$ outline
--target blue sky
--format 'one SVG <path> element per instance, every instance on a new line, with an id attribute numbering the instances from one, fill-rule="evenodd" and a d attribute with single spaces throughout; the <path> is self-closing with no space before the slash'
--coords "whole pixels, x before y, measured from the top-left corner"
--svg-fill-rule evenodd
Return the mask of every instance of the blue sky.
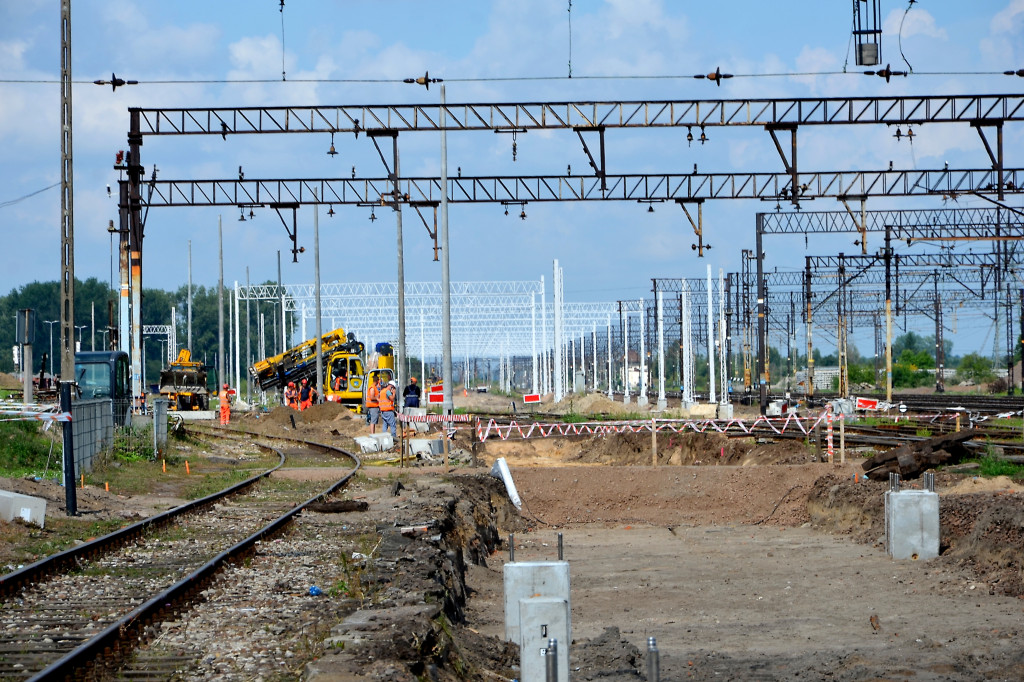
<path id="1" fill-rule="evenodd" d="M 474 2 L 286 0 L 284 11 L 284 69 L 289 79 L 395 80 L 429 73 L 447 79 L 447 102 L 716 98 L 1021 92 L 1024 78 L 966 74 L 1024 68 L 1024 0 L 926 1 L 908 4 L 884 1 L 883 62 L 906 69 L 900 48 L 916 74 L 888 82 L 859 74 L 850 52 L 851 3 L 814 1 L 705 3 L 659 0 L 574 0 L 529 0 Z M 73 0 L 73 70 L 76 81 L 110 77 L 111 72 L 143 83 L 116 90 L 84 83 L 74 88 L 76 270 L 79 277 L 110 277 L 108 221 L 117 219 L 115 153 L 126 147 L 127 107 L 436 102 L 438 91 L 397 83 L 151 83 L 155 81 L 279 79 L 283 68 L 280 0 L 142 2 L 135 0 Z M 682 212 L 670 207 L 591 203 L 530 205 L 525 222 L 491 204 L 451 207 L 451 273 L 454 280 L 550 278 L 552 258 L 564 267 L 566 300 L 611 300 L 640 297 L 650 290 L 650 277 L 700 277 L 707 264 L 737 271 L 741 248 L 753 248 L 754 213 L 773 208 L 756 201 L 718 201 L 704 206 L 706 239 L 714 248 L 703 261 L 689 249 L 693 236 Z M 50 80 L 46 83 L 0 83 L 0 205 L 59 182 L 59 1 L 22 0 L 0 4 L 0 80 Z M 248 177 L 340 177 L 355 167 L 365 177 L 383 173 L 376 153 L 365 137 L 338 136 L 338 157 L 327 157 L 328 136 L 285 136 L 146 139 L 142 162 L 165 179 L 232 178 L 241 164 Z M 906 168 L 987 167 L 988 160 L 975 132 L 965 125 L 925 127 L 911 147 L 880 127 L 837 127 L 800 131 L 800 167 L 807 170 Z M 609 172 L 717 171 L 782 171 L 781 162 L 766 132 L 716 128 L 708 145 L 687 146 L 680 131 L 614 131 L 608 135 Z M 155 210 L 149 214 L 144 251 L 144 285 L 174 289 L 187 279 L 187 242 L 192 241 L 194 282 L 214 286 L 217 278 L 217 208 Z M 575 134 L 564 131 L 520 135 L 514 164 L 509 135 L 449 134 L 449 167 L 467 175 L 561 173 L 569 163 L 581 174 L 588 166 Z M 323 282 L 394 281 L 394 218 L 380 209 L 371 224 L 368 209 L 351 207 L 320 220 Z M 0 229 L 11 246 L 0 270 L 0 291 L 59 276 L 59 192 L 54 188 L 0 209 Z M 276 251 L 289 248 L 281 222 L 268 210 L 241 224 L 236 212 L 223 210 L 226 281 L 276 279 Z M 767 268 L 801 269 L 804 255 L 856 251 L 850 238 L 766 242 Z M 440 273 L 422 223 L 406 213 L 406 279 L 437 280 Z M 400 138 L 403 175 L 439 175 L 439 141 L 436 134 L 407 134 Z M 734 78 L 720 87 L 688 77 L 716 69 L 738 74 L 843 72 L 844 64 L 851 75 Z M 961 317 L 956 353 L 983 346 L 990 322 L 979 316 L 972 323 Z M 285 282 L 311 282 L 313 260 L 306 255 L 295 265 L 282 253 Z M 1024 138 L 1020 125 L 1006 127 L 1007 166 L 1016 166 Z M 572 81 L 463 80 L 568 75 L 571 16 Z M 300 211 L 300 241 L 311 247 L 312 213 Z M 941 205 L 872 199 L 869 209 Z M 580 77 L 682 75 L 681 79 L 584 79 Z M 808 210 L 833 210 L 840 206 L 819 201 Z"/>

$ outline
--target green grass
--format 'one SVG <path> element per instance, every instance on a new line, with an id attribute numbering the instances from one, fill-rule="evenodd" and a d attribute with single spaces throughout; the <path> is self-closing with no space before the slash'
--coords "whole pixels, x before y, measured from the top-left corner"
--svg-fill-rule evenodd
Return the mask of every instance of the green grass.
<path id="1" fill-rule="evenodd" d="M 49 460 L 49 474 L 60 475 L 63 448 L 58 433 L 56 440 L 42 430 L 43 426 L 39 421 L 9 421 L 0 423 L 0 475 L 11 477 L 42 476 Z"/>
<path id="2" fill-rule="evenodd" d="M 192 500 L 201 498 L 220 491 L 230 486 L 245 480 L 259 472 L 247 469 L 236 469 L 228 472 L 198 476 L 195 482 L 186 486 L 182 497 Z"/>
<path id="3" fill-rule="evenodd" d="M 46 527 L 42 529 L 23 524 L 0 524 L 0 545 L 4 548 L 0 552 L 0 574 L 14 569 L 20 564 L 27 564 L 69 548 L 78 540 L 90 539 L 107 534 L 129 523 L 123 520 L 87 521 L 75 518 L 56 516 L 47 519 Z"/>
<path id="4" fill-rule="evenodd" d="M 989 455 L 976 460 L 979 465 L 978 474 L 984 477 L 988 477 L 1005 476 L 1015 480 L 1024 479 L 1024 465 L 1016 464 L 994 456 Z"/>

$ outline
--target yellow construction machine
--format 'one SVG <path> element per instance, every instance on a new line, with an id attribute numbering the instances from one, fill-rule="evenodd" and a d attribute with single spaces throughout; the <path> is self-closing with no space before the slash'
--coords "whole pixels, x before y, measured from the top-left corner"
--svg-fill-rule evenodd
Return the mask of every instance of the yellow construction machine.
<path id="1" fill-rule="evenodd" d="M 207 410 L 209 403 L 209 389 L 207 383 L 207 369 L 202 363 L 191 361 L 191 355 L 189 349 L 182 349 L 179 353 L 178 358 L 165 369 L 160 372 L 159 394 L 170 401 L 169 410 Z"/>
<path id="2" fill-rule="evenodd" d="M 387 371 L 387 380 L 393 377 L 393 355 L 388 344 L 378 344 L 378 351 L 371 359 L 370 377 L 366 376 L 362 356 L 365 345 L 355 340 L 354 334 L 350 333 L 346 336 L 342 327 L 322 335 L 322 362 L 324 370 L 324 397 L 326 401 L 341 403 L 356 412 L 362 412 L 367 379 L 374 379 L 379 371 Z M 294 382 L 298 388 L 303 378 L 314 384 L 316 380 L 316 338 L 305 341 L 281 354 L 255 363 L 249 370 L 251 376 L 263 391 L 276 388 L 282 391 L 288 382 Z M 386 354 L 380 352 L 382 345 L 387 347 Z"/>

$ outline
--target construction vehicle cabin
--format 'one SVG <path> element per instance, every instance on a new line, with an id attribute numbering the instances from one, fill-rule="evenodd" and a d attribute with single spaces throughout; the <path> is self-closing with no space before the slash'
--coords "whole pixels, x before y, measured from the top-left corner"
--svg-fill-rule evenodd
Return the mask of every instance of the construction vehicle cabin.
<path id="1" fill-rule="evenodd" d="M 394 356 L 390 344 L 382 343 L 377 345 L 376 351 L 371 357 L 365 370 L 363 360 L 364 344 L 355 340 L 354 334 L 350 333 L 346 336 L 342 327 L 322 335 L 321 340 L 325 401 L 339 402 L 357 412 L 362 412 L 367 388 L 378 374 L 383 374 L 385 382 L 394 378 Z M 304 341 L 280 354 L 255 363 L 249 370 L 250 375 L 262 391 L 277 390 L 281 393 L 290 381 L 299 387 L 303 378 L 314 385 L 316 381 L 316 338 Z"/>

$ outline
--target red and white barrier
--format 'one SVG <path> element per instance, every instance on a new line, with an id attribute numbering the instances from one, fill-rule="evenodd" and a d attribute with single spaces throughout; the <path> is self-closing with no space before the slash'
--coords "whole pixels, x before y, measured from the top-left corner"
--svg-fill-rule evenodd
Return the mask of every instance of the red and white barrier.
<path id="1" fill-rule="evenodd" d="M 0 407 L 0 421 L 24 421 L 28 420 L 68 422 L 72 419 L 71 413 L 54 411 L 53 408 L 41 408 L 33 410 L 30 405 L 27 410 L 24 406 L 17 409 Z"/>
<path id="2" fill-rule="evenodd" d="M 481 443 L 493 437 L 504 441 L 514 437 L 522 439 L 564 436 L 597 435 L 601 436 L 614 434 L 652 432 L 650 431 L 681 433 L 691 431 L 696 433 L 715 432 L 724 434 L 739 432 L 750 436 L 765 429 L 780 435 L 788 431 L 798 431 L 806 436 L 817 426 L 824 423 L 829 429 L 829 448 L 831 453 L 831 420 L 844 416 L 833 417 L 830 411 L 823 411 L 815 417 L 801 417 L 793 412 L 783 418 L 772 418 L 761 416 L 749 422 L 741 419 L 721 420 L 707 419 L 703 420 L 663 419 L 572 423 L 558 423 L 520 422 L 514 419 L 509 423 L 499 423 L 494 419 L 477 421 L 476 436 Z M 936 414 L 922 419 L 954 418 L 955 415 Z"/>
<path id="3" fill-rule="evenodd" d="M 415 415 L 409 415 L 402 413 L 398 413 L 398 421 L 403 422 L 418 422 L 435 423 L 446 422 L 467 423 L 473 420 L 473 416 L 468 414 L 459 414 L 445 415 L 437 414 Z"/>

